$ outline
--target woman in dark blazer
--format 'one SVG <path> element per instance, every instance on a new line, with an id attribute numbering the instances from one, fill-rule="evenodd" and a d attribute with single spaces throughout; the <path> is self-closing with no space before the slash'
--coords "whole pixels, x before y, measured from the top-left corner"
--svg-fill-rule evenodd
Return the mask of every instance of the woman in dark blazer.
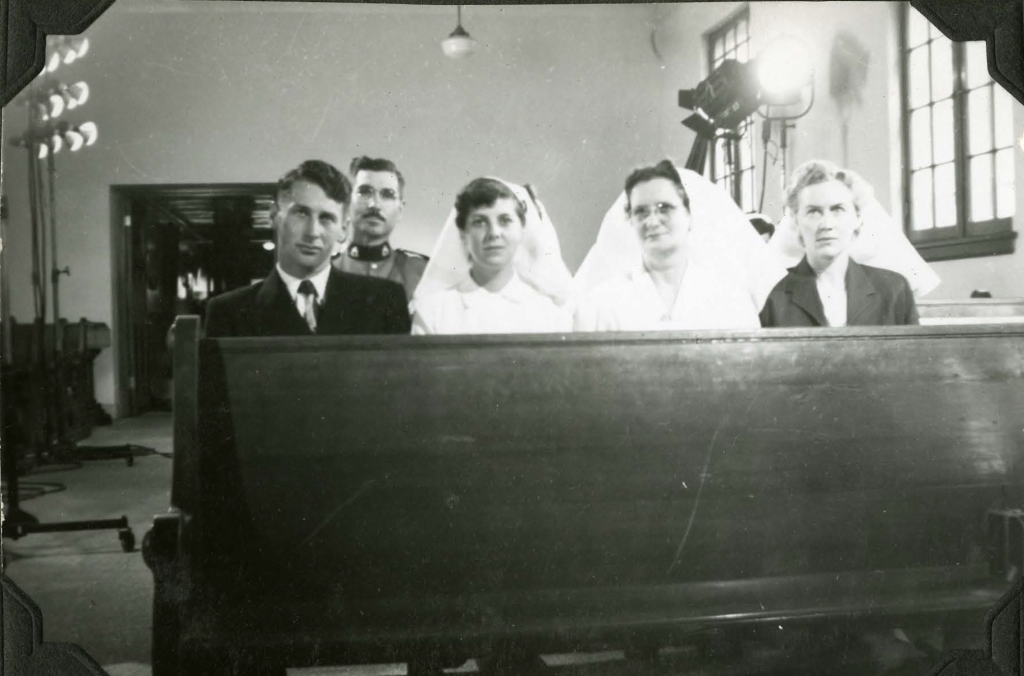
<path id="1" fill-rule="evenodd" d="M 862 228 L 861 208 L 870 191 L 865 182 L 853 172 L 823 161 L 810 161 L 797 169 L 787 197 L 787 206 L 804 252 L 802 259 L 773 289 L 760 313 L 761 324 L 766 327 L 810 326 L 887 325 L 918 324 L 918 316 L 913 293 L 906 279 L 898 273 L 858 263 L 850 258 L 850 251 Z"/>

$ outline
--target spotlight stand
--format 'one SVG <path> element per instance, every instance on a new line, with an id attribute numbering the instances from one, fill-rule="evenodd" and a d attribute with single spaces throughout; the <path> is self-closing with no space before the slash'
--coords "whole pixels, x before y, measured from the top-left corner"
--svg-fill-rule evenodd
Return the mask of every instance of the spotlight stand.
<path id="1" fill-rule="evenodd" d="M 30 212 L 33 245 L 32 274 L 36 314 L 33 330 L 36 347 L 30 377 L 40 383 L 44 391 L 51 390 L 52 397 L 43 396 L 42 414 L 44 433 L 38 455 L 52 451 L 59 456 L 76 447 L 67 441 L 64 427 L 65 387 L 63 380 L 64 353 L 63 328 L 59 314 L 59 276 L 70 272 L 57 267 L 57 236 L 54 153 L 55 146 L 49 137 L 44 138 L 37 126 L 34 107 L 30 105 L 26 148 L 28 153 Z M 117 529 L 122 549 L 127 552 L 135 548 L 135 537 L 125 516 L 115 519 L 98 519 L 43 523 L 20 507 L 17 456 L 14 445 L 5 441 L 0 449 L 0 461 L 5 469 L 7 508 L 4 514 L 3 536 L 17 539 L 33 533 Z M 46 234 L 51 236 L 51 281 L 53 286 L 54 350 L 52 356 L 54 383 L 47 377 L 46 326 Z M 2 326 L 4 348 L 2 359 L 4 370 L 9 370 L 12 342 L 10 321 L 8 268 L 5 248 L 0 250 L 0 284 L 2 288 L 3 310 Z M 130 466 L 133 461 L 131 445 L 89 448 L 100 457 L 125 457 Z M 39 139 L 47 145 L 47 171 L 49 200 L 43 195 L 43 174 L 37 156 Z M 5 233 L 0 229 L 0 237 L 6 242 Z"/>

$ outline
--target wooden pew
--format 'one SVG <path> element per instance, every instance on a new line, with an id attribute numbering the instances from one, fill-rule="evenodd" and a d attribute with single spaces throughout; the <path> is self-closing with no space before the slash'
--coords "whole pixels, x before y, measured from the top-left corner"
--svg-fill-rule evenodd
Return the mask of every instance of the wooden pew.
<path id="1" fill-rule="evenodd" d="M 512 639 L 539 653 L 635 644 L 664 645 L 704 632 L 749 626 L 908 626 L 965 617 L 978 623 L 1008 585 L 988 534 L 990 516 L 1022 505 L 1021 473 L 1024 468 L 1024 326 L 905 327 L 550 336 L 262 338 L 199 340 L 197 318 L 178 318 L 175 347 L 174 470 L 170 513 L 156 517 L 143 549 L 155 577 L 153 675 L 215 673 L 229 663 L 236 672 L 316 664 L 401 661 L 423 654 L 450 665 Z"/>
<path id="2" fill-rule="evenodd" d="M 921 325 L 991 324 L 1000 323 L 1024 323 L 1024 299 L 1012 298 L 1008 299 L 925 300 L 921 300 L 917 302 Z"/>

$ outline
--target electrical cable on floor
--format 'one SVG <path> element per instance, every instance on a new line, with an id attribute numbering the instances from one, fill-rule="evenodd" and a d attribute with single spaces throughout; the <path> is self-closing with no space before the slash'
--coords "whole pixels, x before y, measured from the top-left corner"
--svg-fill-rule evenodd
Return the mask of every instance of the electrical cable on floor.
<path id="1" fill-rule="evenodd" d="M 25 482 L 19 481 L 19 501 L 26 501 L 49 494 L 61 492 L 67 490 L 66 485 L 56 482 Z M 6 494 L 7 490 L 7 482 L 0 482 L 0 491 Z"/>

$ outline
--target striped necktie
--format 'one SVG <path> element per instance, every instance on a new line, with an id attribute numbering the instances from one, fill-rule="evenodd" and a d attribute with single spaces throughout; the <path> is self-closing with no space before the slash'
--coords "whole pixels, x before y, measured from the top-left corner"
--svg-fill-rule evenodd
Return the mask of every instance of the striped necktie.
<path id="1" fill-rule="evenodd" d="M 312 333 L 316 334 L 317 328 L 317 313 L 318 309 L 316 288 L 310 280 L 306 279 L 301 282 L 298 288 L 298 293 L 305 297 L 305 310 L 303 316 L 307 323 Z"/>

